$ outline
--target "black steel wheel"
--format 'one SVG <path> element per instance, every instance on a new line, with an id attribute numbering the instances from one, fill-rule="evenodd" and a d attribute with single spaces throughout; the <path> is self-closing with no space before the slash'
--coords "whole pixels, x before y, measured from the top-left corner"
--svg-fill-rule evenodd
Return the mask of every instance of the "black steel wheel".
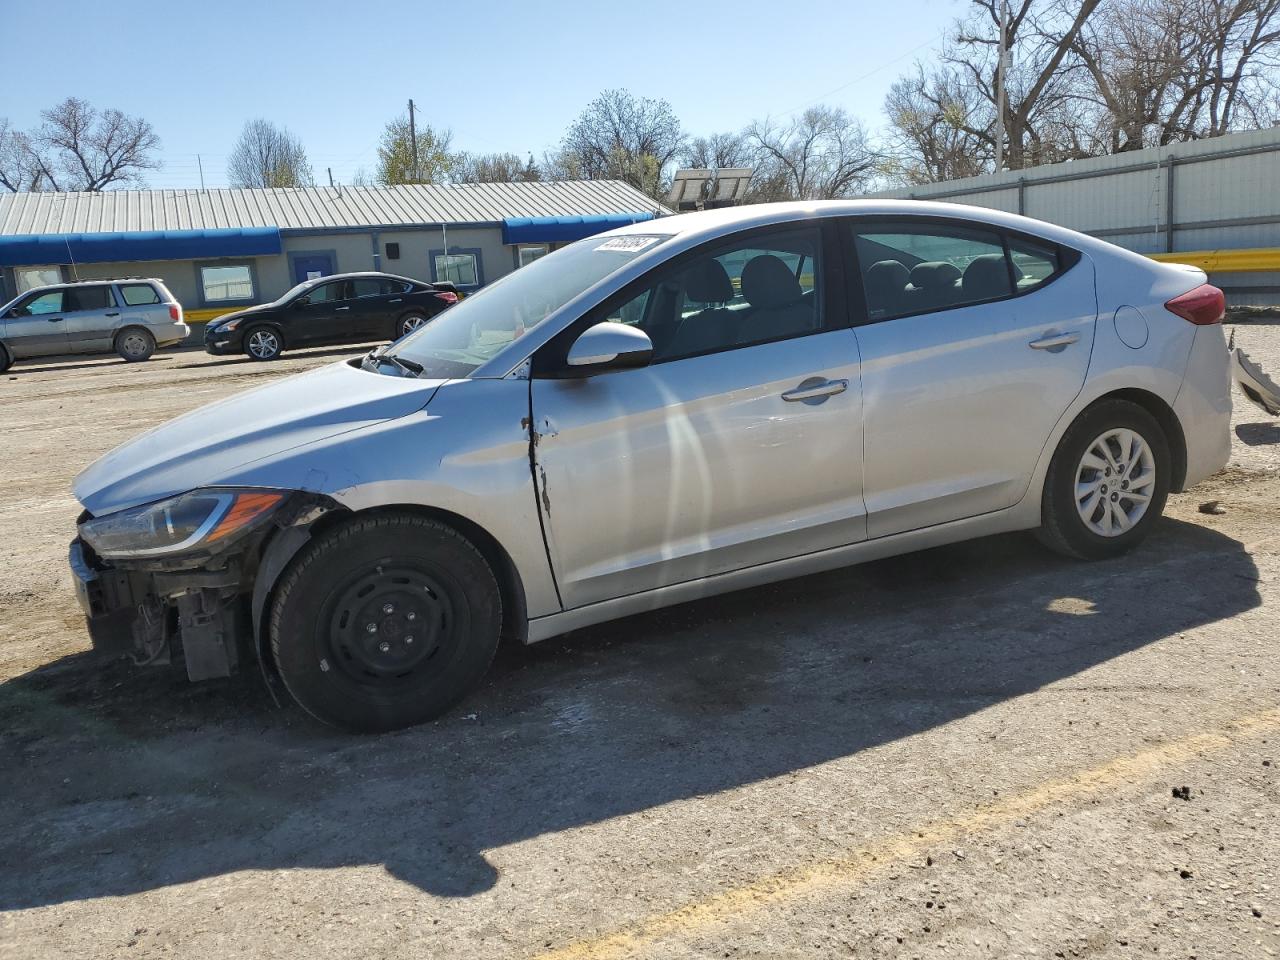
<path id="1" fill-rule="evenodd" d="M 410 514 L 385 514 L 355 519 L 317 538 L 303 550 L 283 575 L 271 611 L 271 645 L 277 668 L 288 690 L 305 710 L 324 722 L 356 731 L 385 731 L 424 722 L 443 713 L 478 684 L 496 651 L 501 623 L 501 599 L 496 579 L 480 552 L 465 538 L 443 523 Z"/>

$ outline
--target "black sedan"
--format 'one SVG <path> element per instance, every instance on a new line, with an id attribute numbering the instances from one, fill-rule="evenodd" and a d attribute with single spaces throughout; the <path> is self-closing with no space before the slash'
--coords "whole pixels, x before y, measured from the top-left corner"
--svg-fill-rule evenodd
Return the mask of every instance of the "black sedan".
<path id="1" fill-rule="evenodd" d="M 297 285 L 274 302 L 223 315 L 208 323 L 205 330 L 206 352 L 217 355 L 244 353 L 256 360 L 275 360 L 287 348 L 396 339 L 425 323 L 460 298 L 452 284 L 433 284 L 389 274 L 366 272 L 322 277 Z"/>

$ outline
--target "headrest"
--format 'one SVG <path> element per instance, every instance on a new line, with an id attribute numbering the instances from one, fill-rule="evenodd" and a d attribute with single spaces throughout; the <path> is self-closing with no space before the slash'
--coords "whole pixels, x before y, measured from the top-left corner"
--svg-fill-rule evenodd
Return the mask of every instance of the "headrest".
<path id="1" fill-rule="evenodd" d="M 962 282 L 962 288 L 966 294 L 977 299 L 985 299 L 1008 295 L 1012 292 L 1007 263 L 1002 254 L 989 254 L 976 257 L 965 269 Z"/>
<path id="2" fill-rule="evenodd" d="M 746 264 L 741 275 L 742 295 L 755 308 L 770 308 L 797 302 L 803 295 L 803 289 L 791 269 L 779 258 L 771 254 L 765 254 L 754 257 Z"/>
<path id="3" fill-rule="evenodd" d="M 944 289 L 953 286 L 955 282 L 961 278 L 961 272 L 955 265 L 944 261 L 937 262 L 923 262 L 916 265 L 910 272 L 910 280 L 912 285 L 917 288 L 931 291 Z"/>
<path id="4" fill-rule="evenodd" d="M 709 258 L 697 261 L 685 274 L 684 280 L 686 296 L 689 300 L 704 303 L 724 303 L 733 299 L 734 295 L 730 279 L 724 267 L 715 259 Z"/>
<path id="5" fill-rule="evenodd" d="M 890 259 L 875 262 L 868 267 L 866 274 L 866 286 L 876 292 L 902 292 L 906 287 L 910 279 L 910 270 L 898 260 Z"/>

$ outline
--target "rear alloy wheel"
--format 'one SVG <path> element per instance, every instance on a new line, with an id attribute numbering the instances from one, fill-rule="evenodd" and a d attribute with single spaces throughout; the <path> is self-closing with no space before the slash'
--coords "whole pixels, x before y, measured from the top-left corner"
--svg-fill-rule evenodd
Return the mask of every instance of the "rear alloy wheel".
<path id="1" fill-rule="evenodd" d="M 403 336 L 408 334 L 426 324 L 429 320 L 426 316 L 419 314 L 411 314 L 402 318 L 399 323 L 398 332 L 397 336 Z"/>
<path id="2" fill-rule="evenodd" d="M 245 339 L 245 351 L 252 358 L 257 360 L 266 361 L 277 359 L 283 351 L 283 346 L 280 335 L 271 327 L 256 327 L 247 332 Z"/>
<path id="3" fill-rule="evenodd" d="M 155 338 L 148 331 L 133 326 L 122 331 L 116 336 L 115 347 L 116 351 L 126 362 L 139 362 L 148 360 L 153 354 L 156 348 Z"/>
<path id="4" fill-rule="evenodd" d="M 388 514 L 353 520 L 318 537 L 307 546 L 283 576 L 271 611 L 271 643 L 275 661 L 285 686 L 304 709 L 323 722 L 356 731 L 373 732 L 396 729 L 434 719 L 473 689 L 484 675 L 496 651 L 501 625 L 501 600 L 496 580 L 485 559 L 469 541 L 445 524 L 411 514 Z"/>
<path id="5" fill-rule="evenodd" d="M 1143 540 L 1163 510 L 1170 487 L 1171 461 L 1167 439 L 1158 422 L 1147 410 L 1129 401 L 1105 400 L 1086 410 L 1066 431 L 1055 454 L 1046 481 L 1039 538 L 1057 552 L 1083 559 L 1101 559 L 1121 554 Z"/>

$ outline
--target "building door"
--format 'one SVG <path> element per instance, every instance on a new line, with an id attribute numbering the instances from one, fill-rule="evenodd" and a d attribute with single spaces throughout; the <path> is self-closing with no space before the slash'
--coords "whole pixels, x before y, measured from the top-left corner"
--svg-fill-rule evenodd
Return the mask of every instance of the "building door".
<path id="1" fill-rule="evenodd" d="M 336 273 L 332 254 L 324 253 L 315 253 L 299 255 L 293 258 L 294 284 L 301 283 Z"/>

